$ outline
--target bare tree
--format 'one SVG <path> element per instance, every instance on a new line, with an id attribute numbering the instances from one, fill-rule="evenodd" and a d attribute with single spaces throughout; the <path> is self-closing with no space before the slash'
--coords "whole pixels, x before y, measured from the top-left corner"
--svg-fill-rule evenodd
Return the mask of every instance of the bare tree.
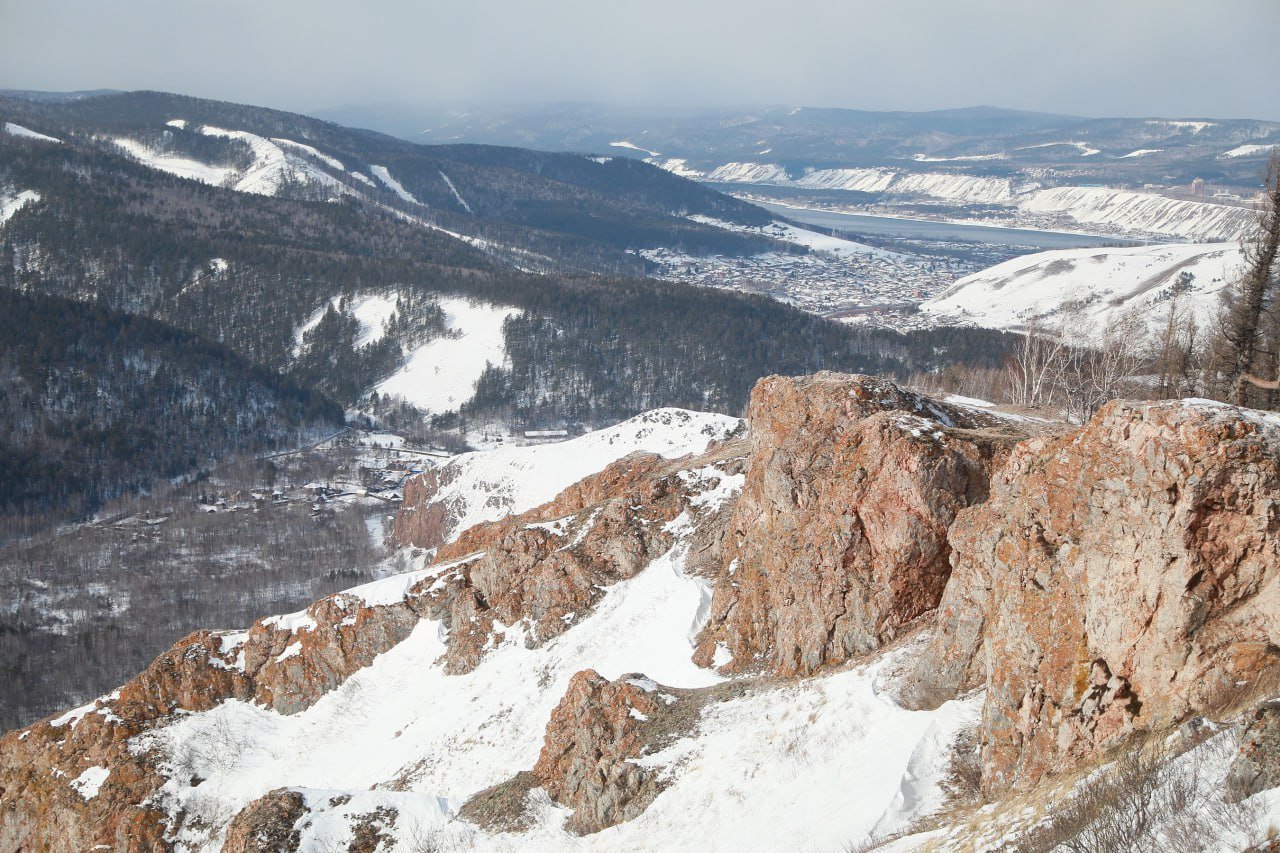
<path id="1" fill-rule="evenodd" d="M 1064 355 L 1065 341 L 1060 329 L 1056 331 L 1048 329 L 1039 318 L 1033 318 L 1027 323 L 1022 343 L 1011 356 L 1008 368 L 1007 396 L 1013 404 L 1023 406 L 1041 406 L 1051 402 Z"/>

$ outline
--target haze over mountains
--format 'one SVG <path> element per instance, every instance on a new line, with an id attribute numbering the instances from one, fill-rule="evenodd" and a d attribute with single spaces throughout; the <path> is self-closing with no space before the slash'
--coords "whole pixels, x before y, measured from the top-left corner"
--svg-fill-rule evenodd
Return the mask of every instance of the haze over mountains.
<path id="1" fill-rule="evenodd" d="M 1056 850 L 1061 843 L 1201 850 L 1262 844 L 1280 807 L 1275 705 L 1280 589 L 1276 416 L 1190 397 L 1223 393 L 1204 344 L 1239 278 L 1257 174 L 1280 130 L 1271 122 L 1169 119 L 1097 120 L 984 108 L 923 114 L 794 109 L 641 119 L 591 108 L 447 116 L 406 138 L 281 111 L 157 92 L 0 95 L 0 673 L 24 689 L 1 695 L 0 769 L 0 849 L 141 851 L 707 849 Z"/>
<path id="2" fill-rule="evenodd" d="M 770 300 L 637 278 L 655 265 L 644 256 L 655 249 L 719 256 L 807 256 L 809 247 L 760 232 L 772 214 L 639 161 L 471 145 L 425 147 L 288 113 L 159 93 L 86 93 L 77 96 L 0 99 L 0 284 L 22 292 L 56 295 L 143 315 L 219 343 L 263 370 L 285 373 L 310 392 L 381 418 L 399 412 L 421 428 L 450 430 L 464 442 L 489 423 L 532 426 L 603 425 L 662 404 L 737 410 L 756 376 L 821 368 L 912 371 L 952 358 L 986 363 L 1000 355 L 998 335 L 904 335 L 823 322 Z M 117 487 L 104 481 L 85 500 L 89 509 Z M 205 459 L 208 448 L 193 447 L 190 459 Z M 279 439 L 262 433 L 256 446 Z"/>

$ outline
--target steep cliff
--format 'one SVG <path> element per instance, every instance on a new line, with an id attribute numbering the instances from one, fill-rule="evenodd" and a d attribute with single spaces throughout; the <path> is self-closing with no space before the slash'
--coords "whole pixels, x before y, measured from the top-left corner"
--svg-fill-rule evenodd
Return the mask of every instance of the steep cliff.
<path id="1" fill-rule="evenodd" d="M 960 514 L 951 532 L 955 570 L 939 611 L 939 630 L 907 695 L 925 706 L 980 681 L 985 687 L 983 782 L 988 792 L 1033 785 L 1045 775 L 1094 759 L 1136 730 L 1161 731 L 1194 714 L 1213 715 L 1280 663 L 1280 418 L 1209 403 L 1111 403 L 1079 431 L 1065 437 L 1032 439 L 1020 446 L 994 479 L 990 500 Z"/>
<path id="2" fill-rule="evenodd" d="M 701 633 L 696 661 L 707 666 L 729 654 L 728 671 L 748 671 L 761 667 L 783 675 L 806 674 L 875 650 L 913 620 L 936 607 L 950 573 L 947 531 L 959 510 L 986 498 L 990 473 L 1023 434 L 990 415 L 921 397 L 880 379 L 823 373 L 803 378 L 769 377 L 754 387 L 748 417 L 750 432 L 746 482 L 733 511 L 708 625 Z"/>
<path id="3" fill-rule="evenodd" d="M 752 395 L 746 436 L 732 436 L 732 419 L 691 437 L 699 454 L 610 451 L 598 467 L 536 507 L 502 498 L 465 531 L 401 526 L 430 550 L 406 545 L 414 569 L 319 601 L 301 613 L 263 619 L 244 632 L 196 632 L 110 696 L 0 739 L 0 850 L 315 849 L 651 849 L 674 837 L 689 846 L 835 848 L 900 831 L 940 809 L 964 776 L 965 743 L 978 743 L 975 775 L 987 796 L 1011 798 L 1093 768 L 1136 735 L 1203 729 L 1225 744 L 1232 729 L 1187 722 L 1253 708 L 1280 686 L 1280 417 L 1201 402 L 1113 403 L 1082 428 L 1026 437 L 1018 421 L 930 399 L 873 377 L 822 375 L 761 380 Z M 1219 797 L 1266 797 L 1277 784 L 1274 705 L 1248 718 Z M 404 511 L 426 519 L 447 497 L 423 488 Z"/>

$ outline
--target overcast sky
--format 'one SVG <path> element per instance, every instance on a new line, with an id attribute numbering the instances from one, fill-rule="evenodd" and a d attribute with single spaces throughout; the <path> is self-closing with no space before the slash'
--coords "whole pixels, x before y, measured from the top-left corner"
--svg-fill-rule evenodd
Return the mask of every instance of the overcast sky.
<path id="1" fill-rule="evenodd" d="M 967 0 L 648 0 L 617 4 L 601 0 L 379 0 L 335 3 L 328 0 L 0 0 L 0 87 L 37 89 L 150 88 L 304 111 L 343 105 L 392 102 L 529 104 L 573 100 L 653 107 L 732 107 L 766 104 L 920 110 L 983 104 L 1086 115 L 1280 118 L 1280 57 L 1274 40 L 1280 31 L 1280 0 Z"/>

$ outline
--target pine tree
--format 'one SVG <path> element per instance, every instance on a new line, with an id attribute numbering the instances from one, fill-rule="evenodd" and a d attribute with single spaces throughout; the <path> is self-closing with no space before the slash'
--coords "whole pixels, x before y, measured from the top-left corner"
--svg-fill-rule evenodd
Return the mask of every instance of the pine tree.
<path id="1" fill-rule="evenodd" d="M 1254 239 L 1244 246 L 1245 268 L 1235 287 L 1223 331 L 1226 347 L 1226 366 L 1232 381 L 1231 403 L 1242 406 L 1248 403 L 1250 385 L 1272 389 L 1280 382 L 1280 375 L 1273 380 L 1258 379 L 1253 373 L 1270 348 L 1274 353 L 1278 340 L 1264 341 L 1264 321 L 1268 313 L 1275 310 L 1277 256 L 1280 251 L 1280 150 L 1274 152 L 1269 163 Z"/>

